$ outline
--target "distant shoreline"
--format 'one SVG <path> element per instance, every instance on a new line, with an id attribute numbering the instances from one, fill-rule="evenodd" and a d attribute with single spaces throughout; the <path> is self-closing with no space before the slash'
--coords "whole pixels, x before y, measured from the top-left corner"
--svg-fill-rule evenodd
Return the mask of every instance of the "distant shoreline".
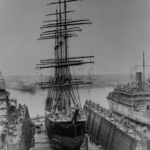
<path id="1" fill-rule="evenodd" d="M 79 88 L 88 89 L 91 87 L 93 89 L 95 88 L 116 87 L 117 83 L 129 83 L 130 81 L 130 76 L 127 74 L 120 74 L 116 75 L 112 74 L 113 75 L 108 74 L 106 75 L 100 74 L 102 75 L 91 75 L 90 77 L 88 76 L 79 75 L 73 77 L 75 78 L 80 78 L 84 80 L 86 82 L 93 82 L 93 83 L 90 87 L 89 85 L 83 86 L 79 86 Z M 6 88 L 9 89 L 17 90 L 23 92 L 28 92 L 32 93 L 36 92 L 37 88 L 36 89 L 35 83 L 42 82 L 47 82 L 49 80 L 49 76 L 41 76 L 43 77 L 35 76 L 4 76 L 4 79 L 6 84 Z"/>
<path id="2" fill-rule="evenodd" d="M 10 89 L 22 92 L 27 93 L 36 93 L 37 89 L 38 88 L 33 87 L 29 89 L 27 88 L 18 87 L 14 87 L 6 86 L 6 89 L 10 90 L 8 89 Z M 79 87 L 79 89 L 96 89 L 101 88 L 112 87 L 112 88 L 116 86 L 114 85 L 110 85 L 100 86 L 96 86 L 92 85 L 94 86 L 88 87 L 89 86 Z"/>

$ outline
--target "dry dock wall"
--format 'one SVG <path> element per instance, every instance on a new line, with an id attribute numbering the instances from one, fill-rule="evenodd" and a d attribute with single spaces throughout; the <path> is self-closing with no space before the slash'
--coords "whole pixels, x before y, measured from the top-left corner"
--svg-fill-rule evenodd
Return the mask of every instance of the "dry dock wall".
<path id="1" fill-rule="evenodd" d="M 86 128 L 88 131 L 91 137 L 92 137 L 99 143 L 103 146 L 105 150 L 150 150 L 150 144 L 149 140 L 147 140 L 141 143 L 135 139 L 116 127 L 116 125 L 112 123 L 103 116 L 96 112 L 95 112 L 93 108 L 90 108 L 85 105 L 84 108 L 84 112 L 86 116 L 87 120 L 86 124 Z"/>
<path id="2" fill-rule="evenodd" d="M 21 113 L 24 113 L 24 117 L 20 119 L 20 121 L 18 123 L 14 124 L 14 127 L 18 125 L 19 124 L 21 124 L 21 129 L 18 129 L 18 131 L 16 127 L 16 131 L 13 131 L 17 133 L 17 137 L 16 135 L 12 135 L 9 139 L 10 139 L 8 143 L 8 139 L 6 139 L 7 141 L 7 150 L 29 150 L 31 146 L 32 133 L 31 128 L 30 118 L 28 110 L 29 109 L 25 106 L 23 106 L 19 105 L 21 111 L 19 112 L 21 116 Z M 24 119 L 28 119 L 24 121 L 23 121 Z M 24 108 L 24 109 L 21 108 L 25 107 Z M 23 117 L 23 114 L 22 115 Z"/>

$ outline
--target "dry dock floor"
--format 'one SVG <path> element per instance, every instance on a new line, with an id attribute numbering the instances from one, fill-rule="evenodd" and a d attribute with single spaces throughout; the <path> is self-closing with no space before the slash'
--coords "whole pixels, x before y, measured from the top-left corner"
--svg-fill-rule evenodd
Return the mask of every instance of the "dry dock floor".
<path id="1" fill-rule="evenodd" d="M 50 142 L 46 133 L 43 133 L 39 134 L 35 134 L 34 139 L 35 137 L 35 143 L 34 147 L 33 147 L 29 150 L 52 150 L 50 143 Z"/>
<path id="2" fill-rule="evenodd" d="M 51 146 L 50 142 L 46 133 L 42 133 L 38 134 L 36 133 L 34 137 L 35 139 L 35 143 L 34 147 L 30 148 L 30 150 L 53 150 L 53 148 Z M 96 146 L 93 140 L 92 142 L 89 137 L 88 139 L 88 150 L 105 150 L 103 148 L 99 147 Z M 82 150 L 87 150 L 87 148 L 83 149 L 79 149 Z"/>

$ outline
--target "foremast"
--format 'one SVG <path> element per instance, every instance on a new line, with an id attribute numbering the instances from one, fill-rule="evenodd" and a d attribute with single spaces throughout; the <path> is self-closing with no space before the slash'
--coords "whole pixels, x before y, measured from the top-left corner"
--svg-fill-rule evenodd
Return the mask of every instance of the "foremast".
<path id="1" fill-rule="evenodd" d="M 63 112 L 67 114 L 68 115 L 70 115 L 71 111 L 71 107 L 75 107 L 77 109 L 82 110 L 81 104 L 79 96 L 78 89 L 80 85 L 91 84 L 93 83 L 91 82 L 85 82 L 82 80 L 72 76 L 70 71 L 70 67 L 73 66 L 77 66 L 90 63 L 94 63 L 93 61 L 89 60 L 90 61 L 85 61 L 85 60 L 93 58 L 94 56 L 71 57 L 69 57 L 68 44 L 68 38 L 76 37 L 78 35 L 74 34 L 78 31 L 81 31 L 79 25 L 91 24 L 88 19 L 84 20 L 75 20 L 67 19 L 67 14 L 75 11 L 67 11 L 67 3 L 74 2 L 80 0 L 59 0 L 58 2 L 54 2 L 46 5 L 58 5 L 58 11 L 56 6 L 56 13 L 47 15 L 45 16 L 50 16 L 54 15 L 56 16 L 56 20 L 50 20 L 42 22 L 45 24 L 40 28 L 44 30 L 41 35 L 39 39 L 39 40 L 54 39 L 55 39 L 55 45 L 54 49 L 55 53 L 55 57 L 54 59 L 50 59 L 40 60 L 40 64 L 39 65 L 38 63 L 36 68 L 42 69 L 47 68 L 54 68 L 54 76 L 50 78 L 48 82 L 43 82 L 39 83 L 40 87 L 43 89 L 48 89 L 48 94 L 46 102 L 45 108 L 47 111 L 51 111 L 55 113 L 59 111 L 59 112 Z M 64 9 L 63 11 L 61 10 Z"/>

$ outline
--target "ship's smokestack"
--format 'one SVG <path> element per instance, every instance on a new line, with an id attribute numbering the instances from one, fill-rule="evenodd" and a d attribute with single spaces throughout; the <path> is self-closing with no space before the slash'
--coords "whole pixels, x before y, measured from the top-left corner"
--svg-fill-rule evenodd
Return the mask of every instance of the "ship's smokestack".
<path id="1" fill-rule="evenodd" d="M 138 83 L 138 87 L 141 88 L 142 88 L 142 72 L 137 72 L 136 75 L 136 80 Z"/>

